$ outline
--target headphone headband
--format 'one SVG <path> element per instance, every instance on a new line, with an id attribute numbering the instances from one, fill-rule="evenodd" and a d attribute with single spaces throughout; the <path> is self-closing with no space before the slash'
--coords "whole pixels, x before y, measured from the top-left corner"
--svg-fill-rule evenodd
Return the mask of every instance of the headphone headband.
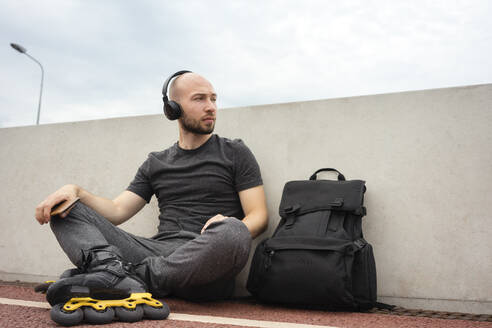
<path id="1" fill-rule="evenodd" d="M 162 90 L 162 93 L 164 102 L 166 102 L 168 101 L 167 90 L 168 92 L 168 87 L 172 79 L 183 74 L 187 73 L 191 73 L 191 71 L 187 70 L 181 70 L 177 72 L 168 77 L 164 83 Z"/>

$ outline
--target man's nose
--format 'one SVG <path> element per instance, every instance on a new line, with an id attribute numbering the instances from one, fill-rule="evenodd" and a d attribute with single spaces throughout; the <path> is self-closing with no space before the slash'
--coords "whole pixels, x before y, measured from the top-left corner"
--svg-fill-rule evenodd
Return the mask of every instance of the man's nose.
<path id="1" fill-rule="evenodd" d="M 207 102 L 205 110 L 208 112 L 213 112 L 217 111 L 217 106 L 216 102 L 211 99 L 208 99 Z"/>

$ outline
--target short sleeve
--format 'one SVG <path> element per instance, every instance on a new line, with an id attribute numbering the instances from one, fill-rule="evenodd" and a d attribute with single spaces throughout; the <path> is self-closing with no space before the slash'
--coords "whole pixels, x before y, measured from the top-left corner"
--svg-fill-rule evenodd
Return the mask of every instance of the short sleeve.
<path id="1" fill-rule="evenodd" d="M 148 203 L 149 203 L 154 193 L 154 191 L 150 182 L 150 174 L 149 170 L 151 157 L 147 158 L 147 159 L 139 168 L 134 179 L 127 188 L 127 190 L 132 192 L 138 195 L 144 199 Z"/>
<path id="2" fill-rule="evenodd" d="M 260 169 L 256 159 L 250 149 L 246 146 L 241 139 L 234 140 L 235 145 L 234 160 L 234 170 L 235 188 L 237 192 L 258 186 L 263 184 Z"/>

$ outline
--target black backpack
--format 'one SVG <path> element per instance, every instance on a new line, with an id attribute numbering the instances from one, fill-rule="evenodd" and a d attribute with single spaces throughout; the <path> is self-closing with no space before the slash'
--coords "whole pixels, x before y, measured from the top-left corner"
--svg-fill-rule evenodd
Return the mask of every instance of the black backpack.
<path id="1" fill-rule="evenodd" d="M 251 294 L 261 301 L 266 302 L 313 306 L 331 309 L 366 310 L 376 306 L 377 287 L 376 282 L 376 270 L 372 247 L 363 237 L 361 226 L 361 219 L 366 213 L 363 201 L 366 189 L 364 180 L 346 181 L 344 176 L 335 169 L 328 168 L 316 171 L 308 181 L 290 181 L 285 185 L 279 210 L 281 220 L 272 237 L 263 241 L 257 246 L 252 262 L 247 287 Z M 316 180 L 317 174 L 322 171 L 334 171 L 338 173 L 338 181 L 328 180 Z"/>

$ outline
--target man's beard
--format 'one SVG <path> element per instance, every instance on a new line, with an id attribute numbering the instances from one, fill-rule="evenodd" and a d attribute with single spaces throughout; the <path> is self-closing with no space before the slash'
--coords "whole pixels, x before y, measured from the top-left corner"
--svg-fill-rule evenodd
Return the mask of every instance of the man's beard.
<path id="1" fill-rule="evenodd" d="M 188 117 L 183 112 L 183 115 L 181 119 L 181 123 L 184 129 L 185 130 L 192 133 L 197 134 L 204 135 L 212 133 L 214 129 L 215 125 L 215 120 L 210 126 L 206 127 L 202 127 L 199 120 L 192 119 Z"/>

